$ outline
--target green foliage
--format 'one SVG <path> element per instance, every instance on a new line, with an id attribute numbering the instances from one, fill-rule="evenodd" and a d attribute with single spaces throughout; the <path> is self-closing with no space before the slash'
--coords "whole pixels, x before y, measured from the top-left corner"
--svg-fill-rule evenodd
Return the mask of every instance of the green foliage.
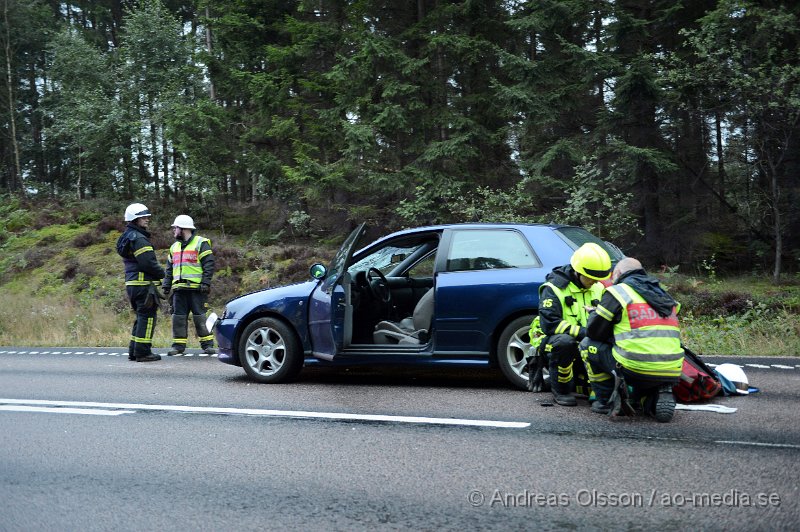
<path id="1" fill-rule="evenodd" d="M 800 244 L 796 150 L 800 124 L 800 10 L 795 4 L 729 0 L 714 2 L 598 2 L 591 0 L 527 2 L 359 2 L 247 0 L 201 3 L 148 0 L 124 3 L 125 11 L 96 3 L 11 2 L 0 32 L 10 43 L 11 88 L 3 75 L 0 88 L 9 97 L 0 114 L 0 192 L 54 197 L 161 200 L 215 214 L 244 205 L 277 204 L 265 236 L 286 232 L 301 239 L 312 232 L 330 238 L 345 222 L 366 220 L 386 227 L 435 221 L 514 220 L 576 223 L 616 241 L 632 254 L 655 261 L 696 268 L 701 259 L 716 255 L 718 271 L 765 268 L 771 260 L 797 270 Z M 63 222 L 44 212 L 35 212 L 33 227 Z M 8 220 L 0 244 L 16 237 L 7 232 L 28 222 Z M 246 234 L 253 228 L 226 220 L 231 233 Z M 737 260 L 745 252 L 753 261 Z"/>
<path id="2" fill-rule="evenodd" d="M 632 207 L 634 197 L 632 193 L 620 190 L 622 181 L 618 179 L 616 169 L 605 174 L 596 160 L 586 162 L 577 168 L 571 184 L 566 188 L 567 196 L 564 207 L 556 209 L 552 217 L 562 223 L 581 226 L 607 240 L 617 240 L 637 234 L 636 217 Z"/>

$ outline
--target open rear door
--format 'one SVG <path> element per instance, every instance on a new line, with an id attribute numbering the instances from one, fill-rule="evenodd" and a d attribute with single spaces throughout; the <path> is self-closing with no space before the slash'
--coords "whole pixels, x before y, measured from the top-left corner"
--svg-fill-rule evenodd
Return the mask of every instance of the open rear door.
<path id="1" fill-rule="evenodd" d="M 343 349 L 346 328 L 352 327 L 352 323 L 346 323 L 347 319 L 352 319 L 352 313 L 346 312 L 346 305 L 350 303 L 345 299 L 345 290 L 342 285 L 342 280 L 358 243 L 365 230 L 365 224 L 361 223 L 346 239 L 332 261 L 326 275 L 312 293 L 309 302 L 309 325 L 312 347 L 312 354 L 320 359 L 331 360 Z"/>

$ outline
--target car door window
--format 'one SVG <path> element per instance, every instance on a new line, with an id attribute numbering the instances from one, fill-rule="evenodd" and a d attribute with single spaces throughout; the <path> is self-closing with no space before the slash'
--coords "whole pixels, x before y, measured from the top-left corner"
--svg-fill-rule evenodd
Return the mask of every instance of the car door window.
<path id="1" fill-rule="evenodd" d="M 429 277 L 433 278 L 436 254 L 434 250 L 427 256 L 416 264 L 409 270 L 408 275 L 411 278 Z"/>
<path id="2" fill-rule="evenodd" d="M 479 270 L 503 268 L 528 268 L 542 266 L 525 239 L 519 232 L 511 230 L 465 230 L 454 232 L 447 261 L 447 271 Z"/>

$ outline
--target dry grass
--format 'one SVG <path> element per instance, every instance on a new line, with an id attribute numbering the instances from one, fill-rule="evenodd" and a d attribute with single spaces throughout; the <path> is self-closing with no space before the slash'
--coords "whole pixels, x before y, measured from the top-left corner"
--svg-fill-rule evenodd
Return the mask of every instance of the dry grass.
<path id="1" fill-rule="evenodd" d="M 50 297 L 45 301 L 23 293 L 15 293 L 0 287 L 0 298 L 4 303 L 0 311 L 0 345 L 11 346 L 76 346 L 99 347 L 124 347 L 128 345 L 134 316 L 132 311 L 112 312 L 96 301 L 82 304 L 72 297 Z M 171 343 L 171 328 L 169 316 L 160 313 L 154 337 L 154 347 L 168 347 Z M 190 344 L 193 339 L 190 332 Z"/>

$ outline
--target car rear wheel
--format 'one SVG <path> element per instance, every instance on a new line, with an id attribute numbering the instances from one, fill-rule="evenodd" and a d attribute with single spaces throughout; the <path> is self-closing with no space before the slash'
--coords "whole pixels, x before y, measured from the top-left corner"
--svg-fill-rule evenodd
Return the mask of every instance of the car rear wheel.
<path id="1" fill-rule="evenodd" d="M 265 383 L 280 383 L 290 381 L 296 377 L 303 365 L 303 354 L 295 334 L 288 326 L 279 320 L 272 318 L 259 318 L 247 326 L 243 332 L 239 345 L 239 355 L 242 366 L 249 377 L 258 382 Z"/>
<path id="2" fill-rule="evenodd" d="M 530 346 L 529 328 L 534 316 L 526 315 L 514 320 L 506 326 L 500 335 L 497 346 L 497 359 L 498 365 L 505 377 L 516 387 L 523 390 L 527 390 L 528 374 L 522 371 L 526 363 L 526 359 Z"/>

